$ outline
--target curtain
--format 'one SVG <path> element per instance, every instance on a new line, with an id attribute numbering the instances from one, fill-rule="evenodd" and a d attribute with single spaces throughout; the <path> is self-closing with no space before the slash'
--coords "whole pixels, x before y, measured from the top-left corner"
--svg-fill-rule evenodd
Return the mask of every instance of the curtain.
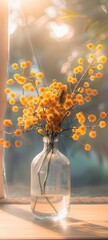
<path id="1" fill-rule="evenodd" d="M 7 78 L 7 73 L 8 55 L 8 0 L 0 0 L 0 138 L 4 137 L 3 136 L 3 120 L 6 108 L 6 96 L 4 92 L 5 87 Z M 4 197 L 3 174 L 3 148 L 1 144 L 0 146 L 0 198 Z"/>

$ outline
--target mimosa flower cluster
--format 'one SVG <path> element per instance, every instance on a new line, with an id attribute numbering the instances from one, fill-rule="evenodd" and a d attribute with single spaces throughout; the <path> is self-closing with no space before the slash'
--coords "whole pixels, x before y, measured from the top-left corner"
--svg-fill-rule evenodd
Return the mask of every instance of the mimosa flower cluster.
<path id="1" fill-rule="evenodd" d="M 84 112 L 80 110 L 80 106 L 89 103 L 92 99 L 98 95 L 98 90 L 90 86 L 92 82 L 98 79 L 102 79 L 103 73 L 104 64 L 106 61 L 106 56 L 101 54 L 102 50 L 102 45 L 100 44 L 96 47 L 91 43 L 87 44 L 88 57 L 89 58 L 85 59 L 81 57 L 77 60 L 76 65 L 72 71 L 71 75 L 67 76 L 66 84 L 65 84 L 54 79 L 49 86 L 44 87 L 44 74 L 41 72 L 36 73 L 35 71 L 32 71 L 32 62 L 28 61 L 18 64 L 16 63 L 12 64 L 12 67 L 15 71 L 14 76 L 6 81 L 8 86 L 5 90 L 5 94 L 9 95 L 9 103 L 11 107 L 14 114 L 20 112 L 20 114 L 17 118 L 17 126 L 14 125 L 11 119 L 5 119 L 3 124 L 6 128 L 5 134 L 6 133 L 16 137 L 15 144 L 16 147 L 21 147 L 22 143 L 21 139 L 24 133 L 33 129 L 38 133 L 44 136 L 48 136 L 53 138 L 58 135 L 68 132 L 70 138 L 76 141 L 79 140 L 85 150 L 88 151 L 91 149 L 91 144 L 83 142 L 83 136 L 88 133 L 88 140 L 96 138 L 96 127 L 103 128 L 107 125 L 105 119 L 107 115 L 106 112 L 100 112 L 99 116 L 97 116 L 93 113 L 91 113 L 87 116 L 85 116 Z M 9 148 L 11 146 L 11 142 L 1 137 L 0 142 L 5 148 Z M 12 91 L 12 85 L 16 84 L 20 86 L 22 94 Z M 70 126 L 66 129 L 64 123 L 68 117 L 70 119 L 74 117 L 74 121 L 72 121 Z"/>

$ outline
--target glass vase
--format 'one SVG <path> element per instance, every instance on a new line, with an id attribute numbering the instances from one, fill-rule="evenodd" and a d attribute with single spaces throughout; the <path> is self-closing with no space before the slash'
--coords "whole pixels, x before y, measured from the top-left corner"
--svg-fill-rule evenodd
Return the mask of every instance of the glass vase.
<path id="1" fill-rule="evenodd" d="M 57 146 L 58 138 L 54 138 L 52 139 L 48 137 L 44 137 L 43 139 L 44 145 L 42 152 L 37 155 L 33 160 L 31 166 L 31 208 L 34 215 L 37 219 L 48 220 L 57 220 L 62 219 L 66 217 L 68 213 L 70 204 L 70 191 L 71 193 L 70 186 L 70 163 L 68 159 L 58 150 Z"/>

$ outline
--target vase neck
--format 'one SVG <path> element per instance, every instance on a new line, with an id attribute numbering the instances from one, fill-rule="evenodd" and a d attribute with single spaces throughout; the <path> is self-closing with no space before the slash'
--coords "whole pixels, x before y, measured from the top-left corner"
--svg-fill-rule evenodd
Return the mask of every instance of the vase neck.
<path id="1" fill-rule="evenodd" d="M 55 138 L 45 137 L 43 138 L 44 146 L 44 150 L 48 150 L 49 148 L 49 151 L 52 150 L 55 152 L 58 148 L 58 138 L 57 137 Z"/>

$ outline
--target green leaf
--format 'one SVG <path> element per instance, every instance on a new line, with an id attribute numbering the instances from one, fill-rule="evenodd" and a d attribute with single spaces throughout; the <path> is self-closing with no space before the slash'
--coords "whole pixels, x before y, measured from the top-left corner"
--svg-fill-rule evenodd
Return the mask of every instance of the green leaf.
<path id="1" fill-rule="evenodd" d="M 85 15 L 81 15 L 74 11 L 69 9 L 62 9 L 61 11 L 67 15 L 64 16 L 59 18 L 59 20 L 63 20 L 61 21 L 65 20 L 69 20 L 77 17 L 87 17 Z"/>
<path id="2" fill-rule="evenodd" d="M 68 20 L 72 19 L 77 17 L 79 15 L 75 16 L 69 15 L 68 16 L 64 16 L 59 18 L 59 20 L 65 21 Z"/>
<path id="3" fill-rule="evenodd" d="M 91 20 L 88 20 L 85 25 L 84 28 L 84 32 L 87 32 L 89 29 L 97 27 L 97 26 L 99 23 L 99 21 L 96 21 L 92 23 Z"/>
<path id="4" fill-rule="evenodd" d="M 66 91 L 64 90 L 62 90 L 59 97 L 59 102 L 62 104 L 64 104 L 66 97 Z"/>
<path id="5" fill-rule="evenodd" d="M 62 12 L 68 15 L 76 15 L 74 16 L 79 15 L 78 13 L 72 10 L 68 9 L 61 9 Z"/>
<path id="6" fill-rule="evenodd" d="M 91 20 L 88 20 L 85 25 L 84 28 L 84 32 L 87 32 L 89 29 L 91 25 Z"/>

